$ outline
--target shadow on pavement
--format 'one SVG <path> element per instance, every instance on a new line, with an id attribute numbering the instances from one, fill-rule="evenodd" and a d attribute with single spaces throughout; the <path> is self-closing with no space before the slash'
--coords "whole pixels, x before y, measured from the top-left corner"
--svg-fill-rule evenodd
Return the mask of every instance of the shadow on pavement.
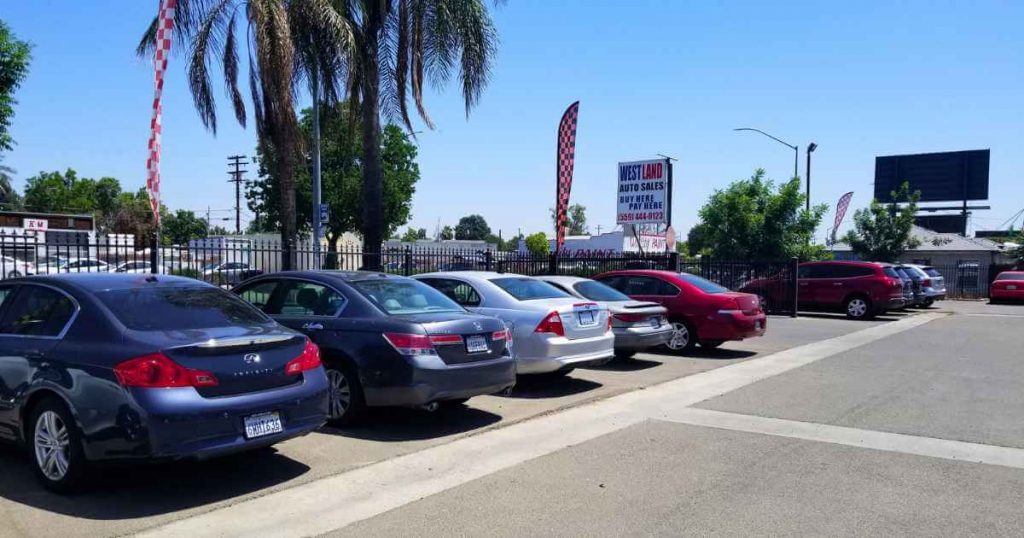
<path id="1" fill-rule="evenodd" d="M 585 369 L 603 371 L 629 372 L 640 371 L 663 365 L 661 362 L 647 360 L 634 358 L 629 359 L 616 359 L 602 365 L 585 367 Z"/>
<path id="2" fill-rule="evenodd" d="M 517 383 L 512 392 L 508 397 L 516 399 L 533 399 L 562 397 L 590 391 L 602 387 L 601 383 L 569 376 L 565 377 L 554 377 L 547 375 L 518 376 Z"/>
<path id="3" fill-rule="evenodd" d="M 319 433 L 375 441 L 410 441 L 431 439 L 453 435 L 488 426 L 501 420 L 501 416 L 472 407 L 472 399 L 468 405 L 443 406 L 434 412 L 405 408 L 371 408 L 361 425 L 343 428 L 337 428 L 326 426 L 320 429 Z"/>
<path id="4" fill-rule="evenodd" d="M 703 348 L 699 346 L 684 352 L 672 352 L 665 350 L 654 350 L 647 352 L 661 356 L 677 358 L 692 358 L 722 360 L 730 360 L 748 358 L 759 354 L 755 351 L 726 349 L 720 348 L 711 349 Z"/>
<path id="5" fill-rule="evenodd" d="M 306 465 L 281 455 L 270 448 L 202 462 L 180 462 L 135 466 L 105 466 L 97 468 L 95 485 L 77 495 L 62 496 L 51 493 L 37 483 L 31 467 L 31 460 L 23 452 L 13 449 L 0 449 L 0 498 L 42 510 L 91 520 L 121 520 L 165 514 L 231 499 L 283 483 L 310 471 Z"/>

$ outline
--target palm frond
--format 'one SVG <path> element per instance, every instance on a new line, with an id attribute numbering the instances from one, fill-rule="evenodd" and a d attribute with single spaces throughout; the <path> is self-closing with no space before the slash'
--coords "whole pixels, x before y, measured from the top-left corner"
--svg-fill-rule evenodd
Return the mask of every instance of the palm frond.
<path id="1" fill-rule="evenodd" d="M 411 36 L 411 86 L 414 100 L 420 117 L 430 129 L 434 129 L 434 125 L 424 106 L 423 95 L 424 65 L 424 17 L 426 10 L 425 0 L 413 0 Z"/>
<path id="2" fill-rule="evenodd" d="M 242 127 L 246 127 L 246 112 L 243 98 L 238 86 L 238 57 L 235 33 L 237 11 L 233 11 L 227 23 L 222 60 L 226 87 L 226 91 L 231 99 L 234 112 L 237 120 Z"/>
<path id="3" fill-rule="evenodd" d="M 211 132 L 216 133 L 217 126 L 216 109 L 216 100 L 213 93 L 209 70 L 210 58 L 214 50 L 221 49 L 220 40 L 225 31 L 225 27 L 230 20 L 228 9 L 234 0 L 217 0 L 210 10 L 206 12 L 194 36 L 187 72 L 187 76 L 195 107 L 203 123 Z"/>
<path id="4" fill-rule="evenodd" d="M 410 0 L 399 0 L 397 12 L 395 31 L 397 35 L 396 42 L 396 58 L 394 83 L 396 88 L 396 98 L 401 118 L 409 132 L 414 131 L 409 117 L 407 101 L 407 88 L 410 66 L 410 45 L 411 38 L 410 15 Z"/>

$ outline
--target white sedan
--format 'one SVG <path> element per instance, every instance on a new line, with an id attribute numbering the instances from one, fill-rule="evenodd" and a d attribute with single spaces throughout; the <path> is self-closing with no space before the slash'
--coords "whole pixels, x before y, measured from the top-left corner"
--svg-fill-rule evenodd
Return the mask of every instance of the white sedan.
<path id="1" fill-rule="evenodd" d="M 548 373 L 563 375 L 580 366 L 602 364 L 611 360 L 614 354 L 614 341 L 608 309 L 593 301 L 582 301 L 538 279 L 522 275 L 469 271 L 423 273 L 413 277 L 434 287 L 472 312 L 498 317 L 513 331 L 513 350 L 516 357 L 517 372 L 521 374 L 535 374 Z"/>
<path id="2" fill-rule="evenodd" d="M 4 255 L 0 257 L 0 278 L 14 278 L 34 274 L 35 268 L 32 263 L 14 258 L 9 256 Z"/>
<path id="3" fill-rule="evenodd" d="M 46 263 L 42 263 L 37 266 L 37 274 L 44 274 L 88 272 L 109 272 L 109 265 L 105 262 L 91 258 L 49 258 Z"/>

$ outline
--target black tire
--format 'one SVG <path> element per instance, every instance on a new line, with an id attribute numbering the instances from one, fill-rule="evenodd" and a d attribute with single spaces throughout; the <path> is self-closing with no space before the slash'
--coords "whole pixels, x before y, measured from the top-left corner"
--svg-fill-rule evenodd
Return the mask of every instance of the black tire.
<path id="1" fill-rule="evenodd" d="M 7 275 L 8 278 L 17 278 L 23 276 L 20 272 L 16 270 L 11 270 Z"/>
<path id="2" fill-rule="evenodd" d="M 617 350 L 614 354 L 615 359 L 625 361 L 630 360 L 636 355 L 637 351 L 621 351 Z"/>
<path id="3" fill-rule="evenodd" d="M 766 314 L 770 313 L 771 309 L 771 305 L 770 300 L 767 296 L 758 294 L 758 298 L 762 311 L 766 313 Z"/>
<path id="4" fill-rule="evenodd" d="M 29 413 L 29 421 L 27 429 L 30 453 L 35 474 L 42 485 L 52 491 L 64 494 L 82 490 L 88 483 L 90 475 L 89 463 L 85 457 L 82 445 L 82 436 L 69 409 L 61 400 L 55 397 L 47 397 L 39 402 Z"/>
<path id="5" fill-rule="evenodd" d="M 457 409 L 462 407 L 466 405 L 470 398 L 457 398 L 459 399 L 444 400 L 439 402 L 441 409 Z"/>
<path id="6" fill-rule="evenodd" d="M 714 349 L 719 347 L 725 342 L 722 340 L 706 340 L 699 343 L 702 348 L 710 349 Z"/>
<path id="7" fill-rule="evenodd" d="M 933 306 L 935 301 L 932 299 L 927 299 L 923 304 L 923 308 L 929 308 Z"/>
<path id="8" fill-rule="evenodd" d="M 695 331 L 690 323 L 685 320 L 674 320 L 670 322 L 673 326 L 674 331 L 671 339 L 663 346 L 671 352 L 681 352 L 691 350 L 696 344 L 698 339 Z"/>
<path id="9" fill-rule="evenodd" d="M 844 304 L 844 310 L 848 318 L 858 320 L 867 320 L 873 318 L 875 313 L 872 303 L 868 298 L 860 295 L 855 295 L 848 298 Z"/>
<path id="10" fill-rule="evenodd" d="M 365 401 L 358 375 L 355 369 L 347 365 L 332 366 L 326 368 L 329 386 L 328 418 L 327 423 L 332 426 L 339 427 L 357 424 L 364 417 L 366 408 Z"/>

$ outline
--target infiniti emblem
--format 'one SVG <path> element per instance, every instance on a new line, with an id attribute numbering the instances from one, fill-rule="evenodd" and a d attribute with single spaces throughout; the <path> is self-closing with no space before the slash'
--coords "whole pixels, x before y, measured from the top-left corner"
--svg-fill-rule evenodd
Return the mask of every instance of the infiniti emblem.
<path id="1" fill-rule="evenodd" d="M 247 364 L 254 364 L 258 363 L 262 360 L 259 355 L 255 353 L 249 353 L 243 356 L 243 361 Z"/>
<path id="2" fill-rule="evenodd" d="M 475 330 L 480 331 L 484 330 L 483 329 L 481 323 L 477 322 L 473 322 L 473 323 Z"/>

